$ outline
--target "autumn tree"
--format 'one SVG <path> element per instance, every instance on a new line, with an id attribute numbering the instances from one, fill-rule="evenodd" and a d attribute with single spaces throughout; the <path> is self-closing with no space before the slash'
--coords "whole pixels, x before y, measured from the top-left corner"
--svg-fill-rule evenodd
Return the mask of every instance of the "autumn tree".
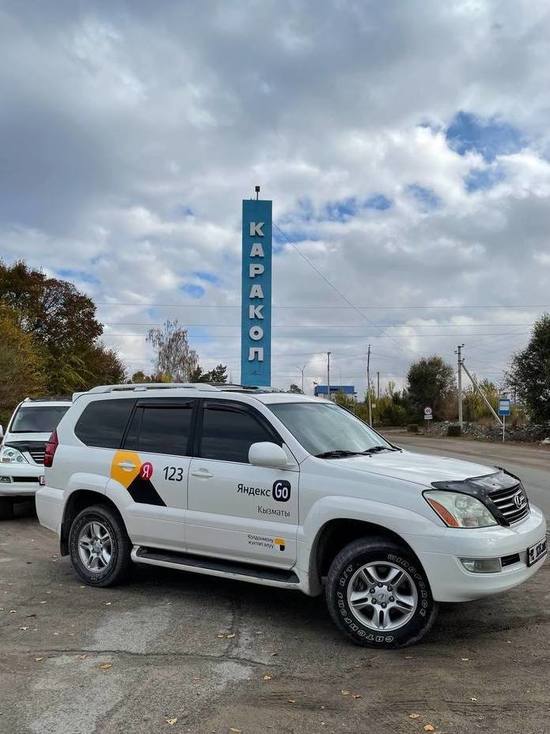
<path id="1" fill-rule="evenodd" d="M 74 285 L 68 281 L 47 277 L 43 272 L 31 269 L 22 261 L 9 266 L 0 263 L 0 300 L 13 311 L 21 329 L 31 337 L 43 355 L 46 379 L 45 390 L 51 394 L 69 394 L 74 391 L 87 389 L 101 383 L 117 383 L 124 379 L 124 368 L 115 352 L 107 348 L 98 340 L 104 329 L 96 317 L 96 307 L 92 299 L 78 291 Z"/>
<path id="2" fill-rule="evenodd" d="M 517 394 L 527 408 L 530 418 L 535 422 L 545 422 L 550 421 L 550 314 L 544 314 L 533 326 L 530 342 L 525 349 L 514 356 L 507 377 L 507 381 L 510 387 L 517 391 Z"/>
<path id="3" fill-rule="evenodd" d="M 190 382 L 192 375 L 199 365 L 198 353 L 189 346 L 188 331 L 179 325 L 177 320 L 173 321 L 167 320 L 162 328 L 155 328 L 148 331 L 147 340 L 153 347 L 156 353 L 155 358 L 155 368 L 158 375 L 163 376 L 174 382 Z"/>
<path id="4" fill-rule="evenodd" d="M 26 397 L 33 397 L 38 396 L 44 391 L 46 383 L 45 364 L 43 355 L 31 335 L 21 328 L 16 312 L 4 305 L 0 305 L 0 423 L 5 425 L 16 405 Z"/>

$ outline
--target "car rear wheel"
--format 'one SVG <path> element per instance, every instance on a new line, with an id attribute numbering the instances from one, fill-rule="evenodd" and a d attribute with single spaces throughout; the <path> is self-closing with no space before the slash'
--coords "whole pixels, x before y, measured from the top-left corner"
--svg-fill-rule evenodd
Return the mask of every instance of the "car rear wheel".
<path id="1" fill-rule="evenodd" d="M 14 504 L 12 499 L 8 497 L 0 497 L 0 520 L 11 520 L 14 516 Z"/>
<path id="2" fill-rule="evenodd" d="M 69 533 L 69 551 L 73 567 L 82 580 L 89 585 L 103 587 L 115 585 L 123 582 L 127 578 L 131 564 L 131 543 L 122 522 L 110 508 L 100 505 L 96 505 L 83 509 L 73 521 Z"/>
<path id="3" fill-rule="evenodd" d="M 326 586 L 326 599 L 331 616 L 338 627 L 356 644 L 378 648 L 394 648 L 407 646 L 419 641 L 430 629 L 437 615 L 437 605 L 432 597 L 428 581 L 423 570 L 415 557 L 406 549 L 391 541 L 383 538 L 363 538 L 349 544 L 334 559 L 329 570 Z"/>

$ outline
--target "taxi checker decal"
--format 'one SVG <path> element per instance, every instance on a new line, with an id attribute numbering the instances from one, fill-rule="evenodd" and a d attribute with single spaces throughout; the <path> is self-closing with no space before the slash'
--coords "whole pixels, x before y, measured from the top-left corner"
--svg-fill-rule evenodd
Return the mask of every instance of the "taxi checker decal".
<path id="1" fill-rule="evenodd" d="M 154 472 L 153 465 L 149 462 L 142 462 L 137 452 L 120 450 L 115 452 L 112 463 L 110 477 L 125 487 L 135 502 L 152 505 L 167 506 L 155 488 L 152 479 Z"/>

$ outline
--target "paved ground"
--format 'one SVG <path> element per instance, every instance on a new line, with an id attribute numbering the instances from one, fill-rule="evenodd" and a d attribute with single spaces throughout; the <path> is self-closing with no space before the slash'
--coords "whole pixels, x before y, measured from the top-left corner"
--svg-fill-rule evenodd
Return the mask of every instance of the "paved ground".
<path id="1" fill-rule="evenodd" d="M 484 732 L 544 734 L 550 731 L 550 563 L 526 586 L 489 601 L 444 607 L 428 640 L 412 649 L 383 653 L 361 649 L 346 643 L 332 625 L 321 601 L 286 592 L 158 569 L 138 568 L 130 586 L 106 591 L 80 586 L 67 559 L 58 559 L 55 536 L 39 527 L 31 510 L 27 509 L 16 520 L 0 524 L 0 733 L 5 734 L 138 734 L 153 732 L 233 733 L 390 732 L 422 734 L 429 725 L 440 733 Z M 550 474 L 544 467 L 550 454 L 531 456 L 520 449 L 508 452 L 511 463 L 530 479 L 548 509 L 545 484 Z M 477 452 L 478 445 L 438 441 L 434 446 L 406 437 L 401 442 L 445 452 Z"/>

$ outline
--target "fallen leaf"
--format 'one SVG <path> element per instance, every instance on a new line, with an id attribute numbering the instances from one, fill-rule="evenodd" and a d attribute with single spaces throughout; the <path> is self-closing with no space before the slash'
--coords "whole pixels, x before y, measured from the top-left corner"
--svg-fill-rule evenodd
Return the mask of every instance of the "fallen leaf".
<path id="1" fill-rule="evenodd" d="M 105 662 L 98 665 L 99 669 L 104 670 L 108 670 L 112 668 L 112 664 L 110 663 Z"/>
<path id="2" fill-rule="evenodd" d="M 417 719 L 420 718 L 420 714 L 416 713 L 413 713 L 409 715 L 409 718 L 413 719 Z"/>
<path id="3" fill-rule="evenodd" d="M 231 639 L 235 637 L 236 636 L 235 633 L 231 633 L 231 634 L 226 635 L 226 639 Z"/>
<path id="4" fill-rule="evenodd" d="M 341 693 L 343 696 L 347 696 L 350 695 L 350 691 L 348 690 L 343 689 L 342 688 Z"/>
<path id="5" fill-rule="evenodd" d="M 27 626 L 23 626 L 19 628 L 20 630 L 25 631 L 29 629 L 29 627 Z"/>
<path id="6" fill-rule="evenodd" d="M 45 658 L 41 657 L 37 657 L 33 659 L 37 662 L 44 660 L 43 659 Z"/>
<path id="7" fill-rule="evenodd" d="M 360 694 L 353 694 L 353 697 L 354 699 L 358 699 L 362 698 L 362 695 Z"/>
<path id="8" fill-rule="evenodd" d="M 435 727 L 433 725 L 429 724 L 428 724 L 424 726 L 424 731 L 429 732 L 433 732 L 435 731 Z"/>
<path id="9" fill-rule="evenodd" d="M 272 680 L 272 676 L 267 674 L 263 676 L 263 680 L 266 681 Z"/>
<path id="10" fill-rule="evenodd" d="M 39 602 L 41 603 L 39 604 L 44 604 L 48 603 L 44 600 Z"/>
<path id="11" fill-rule="evenodd" d="M 228 730 L 233 734 L 241 734 L 241 730 L 233 727 L 232 727 Z"/>
<path id="12" fill-rule="evenodd" d="M 77 655 L 78 659 L 83 660 L 87 658 L 87 654 L 80 654 L 82 655 Z"/>
<path id="13" fill-rule="evenodd" d="M 461 661 L 469 661 L 469 658 L 461 658 Z"/>
<path id="14" fill-rule="evenodd" d="M 275 652 L 271 653 L 271 656 L 277 656 L 278 654 L 278 652 Z"/>
<path id="15" fill-rule="evenodd" d="M 477 702 L 478 699 L 476 697 L 472 697 L 471 699 L 472 700 L 470 701 Z"/>
<path id="16" fill-rule="evenodd" d="M 15 614 L 16 612 L 16 610 L 15 609 L 11 609 L 10 611 L 9 609 L 9 614 Z"/>
<path id="17" fill-rule="evenodd" d="M 112 604 L 112 602 L 105 602 L 105 605 L 108 606 Z"/>
<path id="18" fill-rule="evenodd" d="M 294 699 L 288 699 L 288 703 L 291 703 L 293 704 L 297 701 Z"/>
<path id="19" fill-rule="evenodd" d="M 222 633 L 221 633 L 216 636 L 219 638 L 223 638 L 226 636 Z"/>
<path id="20" fill-rule="evenodd" d="M 175 718 L 167 718 L 165 722 L 171 726 L 172 726 L 176 724 L 178 720 L 177 717 L 173 717 Z"/>

